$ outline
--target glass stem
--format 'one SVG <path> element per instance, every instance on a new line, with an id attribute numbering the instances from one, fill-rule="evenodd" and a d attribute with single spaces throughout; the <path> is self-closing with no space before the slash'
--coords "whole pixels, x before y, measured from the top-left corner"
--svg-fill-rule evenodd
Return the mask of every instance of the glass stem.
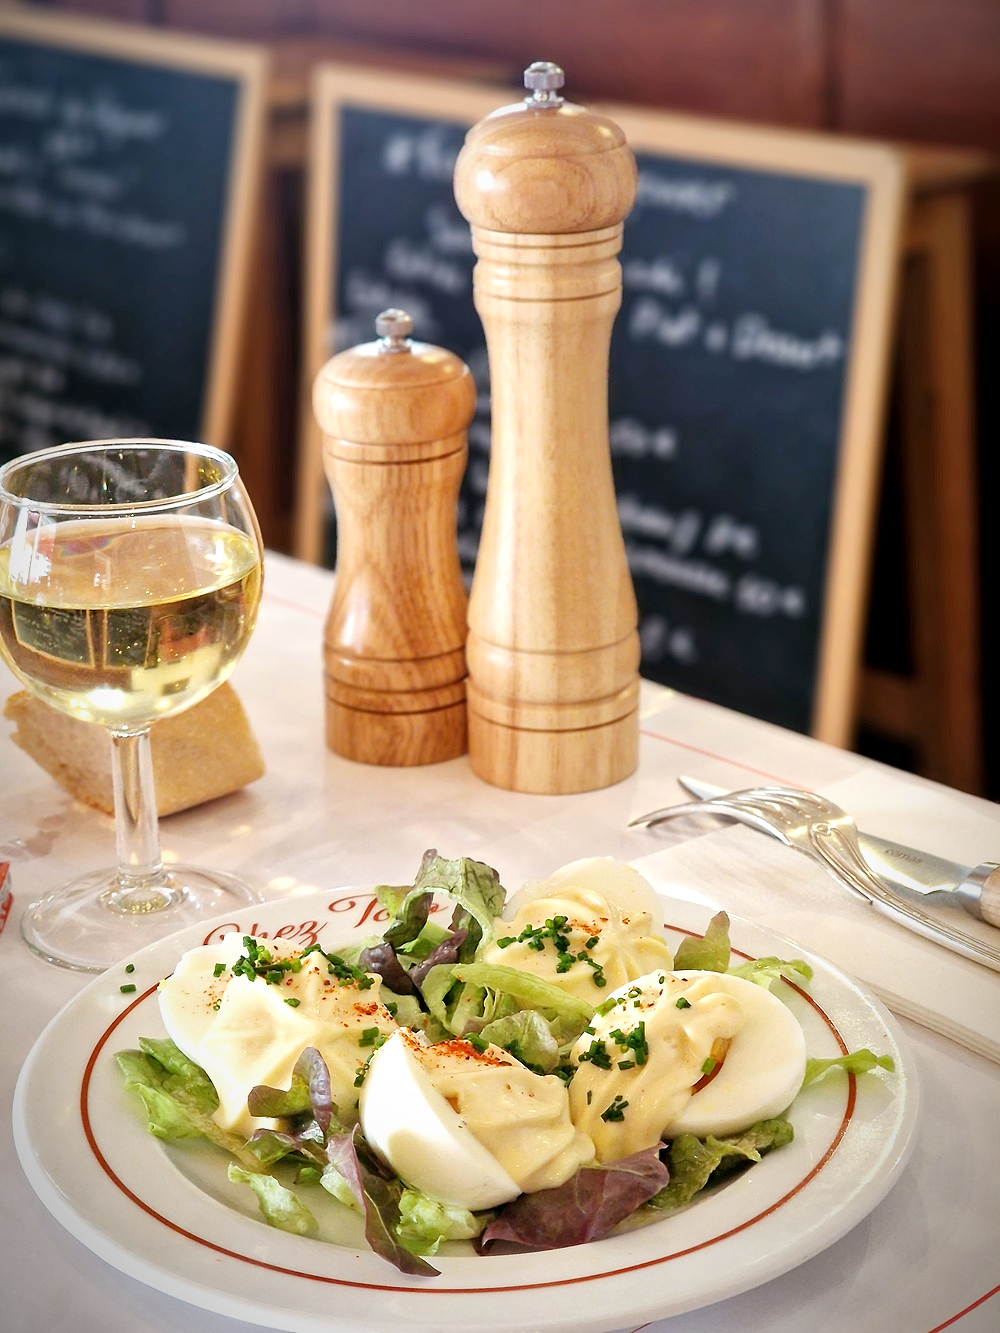
<path id="1" fill-rule="evenodd" d="M 169 905 L 174 897 L 166 882 L 159 846 L 157 809 L 154 783 L 150 734 L 148 730 L 132 734 L 112 733 L 112 772 L 117 844 L 117 888 L 107 893 L 106 902 L 116 910 L 128 913 L 142 913 L 159 910 Z"/>

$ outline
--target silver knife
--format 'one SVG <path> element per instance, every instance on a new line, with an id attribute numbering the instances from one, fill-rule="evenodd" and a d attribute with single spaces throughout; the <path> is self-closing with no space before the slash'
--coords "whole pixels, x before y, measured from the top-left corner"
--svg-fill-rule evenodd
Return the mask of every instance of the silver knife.
<path id="1" fill-rule="evenodd" d="M 892 887 L 921 895 L 945 895 L 962 906 L 969 914 L 996 927 L 1000 927 L 1000 863 L 985 862 L 970 868 L 949 860 L 860 831 L 858 838 L 866 860 L 872 870 Z M 683 788 L 698 799 L 705 800 L 726 794 L 726 788 L 682 775 L 677 780 Z"/>

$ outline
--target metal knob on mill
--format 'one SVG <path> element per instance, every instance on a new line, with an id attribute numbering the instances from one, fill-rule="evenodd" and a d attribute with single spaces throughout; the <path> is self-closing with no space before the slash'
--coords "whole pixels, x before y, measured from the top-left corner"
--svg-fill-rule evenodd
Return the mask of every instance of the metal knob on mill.
<path id="1" fill-rule="evenodd" d="M 523 791 L 558 793 L 597 789 L 625 778 L 638 764 L 639 646 L 636 603 L 617 512 L 608 433 L 608 374 L 611 328 L 621 302 L 620 252 L 624 219 L 634 203 L 638 170 L 622 131 L 612 120 L 562 100 L 562 69 L 543 61 L 526 70 L 524 102 L 498 109 L 470 130 L 456 163 L 455 200 L 471 227 L 475 255 L 474 298 L 486 335 L 491 387 L 492 443 L 484 523 L 469 605 L 468 671 L 469 753 L 474 772 L 495 785 Z"/>
<path id="2" fill-rule="evenodd" d="M 456 757 L 466 751 L 466 593 L 458 555 L 456 531 L 458 494 L 467 459 L 467 429 L 475 410 L 476 388 L 468 367 L 450 351 L 411 340 L 413 321 L 404 310 L 386 310 L 376 319 L 377 340 L 340 352 L 324 365 L 313 384 L 313 409 L 323 435 L 324 465 L 333 496 L 337 522 L 336 584 L 324 631 L 327 745 L 338 754 L 361 762 L 383 765 L 419 765 Z"/>

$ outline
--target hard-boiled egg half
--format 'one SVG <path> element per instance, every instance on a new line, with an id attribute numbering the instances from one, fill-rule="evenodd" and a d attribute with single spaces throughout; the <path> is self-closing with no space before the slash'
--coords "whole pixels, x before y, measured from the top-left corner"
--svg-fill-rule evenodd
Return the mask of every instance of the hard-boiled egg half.
<path id="1" fill-rule="evenodd" d="M 205 1070 L 220 1096 L 215 1118 L 222 1127 L 247 1134 L 272 1122 L 250 1116 L 246 1098 L 255 1085 L 289 1088 L 295 1062 L 306 1047 L 317 1047 L 330 1070 L 333 1102 L 341 1115 L 352 1113 L 359 1099 L 355 1081 L 377 1038 L 395 1030 L 396 1023 L 379 998 L 381 979 L 342 968 L 321 951 L 303 954 L 281 941 L 254 941 L 254 949 L 265 949 L 276 966 L 260 975 L 233 974 L 232 967 L 248 953 L 242 935 L 230 934 L 217 943 L 186 951 L 171 976 L 159 984 L 159 1007 L 166 1031 L 183 1053 Z"/>
<path id="2" fill-rule="evenodd" d="M 614 1161 L 684 1132 L 699 1136 L 732 1134 L 786 1110 L 801 1086 L 806 1060 L 804 1033 L 793 1013 L 764 987 L 725 973 L 656 971 L 620 988 L 602 1002 L 591 1024 L 573 1047 L 574 1074 L 569 1089 L 572 1119 L 593 1139 L 599 1161 Z"/>
<path id="3" fill-rule="evenodd" d="M 513 895 L 503 914 L 511 926 L 481 952 L 483 962 L 515 966 L 556 983 L 577 997 L 595 1006 L 614 988 L 657 967 L 671 967 L 671 954 L 662 928 L 662 910 L 654 890 L 634 868 L 607 856 L 576 861 L 558 870 L 545 881 L 529 883 Z"/>
<path id="4" fill-rule="evenodd" d="M 489 1044 L 482 1050 L 465 1038 L 431 1045 L 422 1035 L 400 1027 L 372 1055 L 363 1084 L 359 1106 L 360 1122 L 366 1140 L 405 1182 L 440 1202 L 474 1210 L 496 1207 L 524 1192 L 560 1185 L 594 1157 L 593 1143 L 571 1123 L 567 1090 L 560 1078 L 532 1073 L 501 1048 Z"/>

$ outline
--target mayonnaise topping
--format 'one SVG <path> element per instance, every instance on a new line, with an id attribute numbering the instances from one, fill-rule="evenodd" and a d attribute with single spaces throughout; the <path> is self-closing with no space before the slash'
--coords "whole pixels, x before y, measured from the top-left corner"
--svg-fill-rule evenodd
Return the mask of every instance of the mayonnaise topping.
<path id="1" fill-rule="evenodd" d="M 503 1049 L 492 1044 L 480 1053 L 464 1038 L 431 1045 L 410 1043 L 425 1071 L 476 1139 L 486 1147 L 525 1193 L 564 1184 L 581 1166 L 593 1160 L 595 1150 L 588 1136 L 572 1123 L 566 1084 L 555 1075 L 541 1075 L 527 1069 Z"/>
<path id="2" fill-rule="evenodd" d="M 306 1046 L 318 1049 L 330 1071 L 333 1102 L 341 1116 L 350 1115 L 358 1103 L 357 1072 L 371 1053 L 375 1032 L 389 1034 L 397 1025 L 379 998 L 381 978 L 369 975 L 363 983 L 350 976 L 340 977 L 320 950 L 303 957 L 301 970 L 280 972 L 280 980 L 270 981 L 261 976 L 232 975 L 229 968 L 238 956 L 238 948 L 227 939 L 223 945 L 205 946 L 185 953 L 173 975 L 160 984 L 160 1007 L 167 1030 L 178 1046 L 208 1074 L 220 1096 L 215 1118 L 224 1128 L 248 1134 L 271 1122 L 250 1116 L 246 1097 L 255 1085 L 289 1088 L 295 1062 Z M 275 941 L 263 941 L 275 961 L 295 957 L 298 951 Z M 216 977 L 217 963 L 226 962 L 226 970 Z"/>
<path id="3" fill-rule="evenodd" d="M 508 930 L 482 952 L 482 961 L 521 968 L 558 984 L 577 997 L 596 1006 L 616 987 L 657 967 L 671 967 L 670 949 L 649 910 L 624 908 L 591 886 L 566 882 L 548 894 L 518 903 Z"/>
<path id="4" fill-rule="evenodd" d="M 595 1157 L 592 1142 L 571 1120 L 567 1088 L 560 1078 L 530 1071 L 504 1050 L 491 1044 L 481 1050 L 462 1037 L 431 1045 L 423 1035 L 402 1027 L 372 1058 L 362 1092 L 360 1109 L 363 1132 L 402 1177 L 431 1196 L 470 1207 L 489 1207 L 517 1193 L 559 1186 Z M 474 1181 L 454 1180 L 453 1163 L 458 1156 L 470 1159 L 466 1145 L 471 1137 L 478 1151 L 484 1148 L 515 1188 L 507 1194 L 485 1195 Z M 409 1101 L 413 1115 L 408 1118 L 403 1101 Z M 433 1109 L 433 1120 L 424 1114 Z"/>
<path id="5" fill-rule="evenodd" d="M 573 1047 L 572 1057 L 576 1068 L 568 1091 L 573 1122 L 593 1140 L 599 1162 L 615 1161 L 655 1145 L 686 1106 L 716 1047 L 735 1038 L 743 1026 L 743 1010 L 737 998 L 710 972 L 688 981 L 667 971 L 655 971 L 618 989 L 601 1005 L 590 1026 Z"/>

